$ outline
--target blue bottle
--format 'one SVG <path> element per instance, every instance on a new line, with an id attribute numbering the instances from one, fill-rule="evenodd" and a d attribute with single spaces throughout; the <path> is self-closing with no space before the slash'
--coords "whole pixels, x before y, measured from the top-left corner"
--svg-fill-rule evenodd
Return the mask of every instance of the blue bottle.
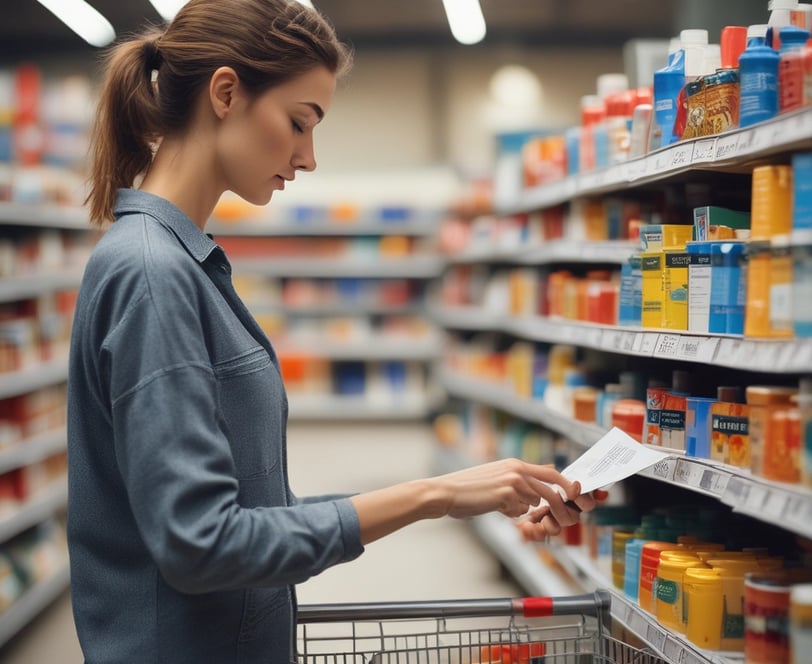
<path id="1" fill-rule="evenodd" d="M 669 55 L 667 66 L 655 72 L 653 78 L 653 90 L 654 118 L 649 140 L 649 149 L 651 150 L 674 143 L 679 138 L 674 135 L 674 126 L 677 115 L 679 95 L 686 82 L 685 75 L 684 51 L 679 49 Z"/>
<path id="2" fill-rule="evenodd" d="M 761 38 L 754 38 L 748 42 L 748 46 L 742 53 L 739 59 L 740 79 L 740 99 L 739 122 L 740 127 L 746 127 L 775 117 L 778 112 L 778 76 L 780 56 L 778 52 L 767 46 Z"/>
<path id="3" fill-rule="evenodd" d="M 710 333 L 742 335 L 744 331 L 744 323 L 746 292 L 746 280 L 743 274 L 741 264 L 746 245 L 746 242 L 711 242 L 711 263 L 712 267 L 709 329 Z"/>

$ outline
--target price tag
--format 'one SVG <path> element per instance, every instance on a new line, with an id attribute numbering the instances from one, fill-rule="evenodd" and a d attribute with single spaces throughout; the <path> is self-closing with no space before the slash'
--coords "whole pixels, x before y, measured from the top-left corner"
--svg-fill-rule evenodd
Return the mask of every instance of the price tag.
<path id="1" fill-rule="evenodd" d="M 670 169 L 672 156 L 671 155 L 672 149 L 664 149 L 648 158 L 652 161 L 647 175 L 659 175 Z"/>
<path id="2" fill-rule="evenodd" d="M 623 332 L 623 349 L 624 353 L 631 354 L 634 352 L 637 334 L 629 332 Z"/>
<path id="3" fill-rule="evenodd" d="M 751 484 L 747 493 L 744 499 L 744 504 L 741 506 L 751 513 L 760 514 L 764 507 L 767 498 L 768 490 L 764 487 L 759 485 Z"/>
<path id="4" fill-rule="evenodd" d="M 645 633 L 645 639 L 653 648 L 659 652 L 663 651 L 665 645 L 666 635 L 659 626 L 649 623 L 646 628 Z"/>
<path id="5" fill-rule="evenodd" d="M 703 481 L 705 477 L 706 468 L 698 464 L 686 459 L 678 459 L 674 475 L 674 480 L 691 488 L 696 489 L 701 489 Z"/>
<path id="6" fill-rule="evenodd" d="M 685 648 L 680 642 L 673 638 L 668 638 L 666 641 L 662 652 L 666 660 L 675 664 L 683 664 L 684 660 Z"/>
<path id="7" fill-rule="evenodd" d="M 639 336 L 640 340 L 639 353 L 646 356 L 651 356 L 654 354 L 657 344 L 659 336 L 657 333 L 640 333 Z"/>
<path id="8" fill-rule="evenodd" d="M 712 362 L 719 342 L 719 337 L 708 337 L 680 336 L 675 356 L 679 359 L 698 362 Z"/>
<path id="9" fill-rule="evenodd" d="M 629 181 L 633 182 L 645 176 L 646 172 L 646 158 L 639 158 L 630 161 L 628 164 L 627 176 Z"/>
<path id="10" fill-rule="evenodd" d="M 671 457 L 667 457 L 651 466 L 648 473 L 650 476 L 664 480 L 672 481 L 674 478 L 675 469 L 677 466 L 677 459 Z"/>
<path id="11" fill-rule="evenodd" d="M 725 161 L 737 157 L 739 153 L 739 143 L 741 136 L 737 133 L 727 135 L 718 137 L 716 141 L 715 150 L 714 161 Z"/>
<path id="12" fill-rule="evenodd" d="M 671 155 L 670 169 L 672 170 L 685 168 L 690 165 L 693 155 L 693 145 L 689 143 L 682 145 L 678 144 L 670 149 Z"/>
<path id="13" fill-rule="evenodd" d="M 791 526 L 795 531 L 808 536 L 812 536 L 812 496 L 797 495 L 789 497 L 785 505 L 784 512 L 781 518 L 781 521 Z"/>
<path id="14" fill-rule="evenodd" d="M 760 368 L 766 370 L 771 370 L 776 368 L 780 353 L 784 344 L 781 342 L 775 342 L 765 341 L 759 343 L 757 350 L 757 354 L 750 359 L 751 366 Z"/>
<path id="15" fill-rule="evenodd" d="M 623 334 L 621 331 L 614 329 L 604 329 L 602 335 L 601 343 L 600 347 L 604 350 L 614 351 L 618 351 L 622 350 L 622 341 Z"/>
<path id="16" fill-rule="evenodd" d="M 738 346 L 735 354 L 732 358 L 732 363 L 727 366 L 752 366 L 753 361 L 758 352 L 758 342 L 742 340 Z"/>
<path id="17" fill-rule="evenodd" d="M 654 352 L 654 356 L 657 357 L 673 358 L 676 354 L 680 339 L 679 335 L 664 334 L 660 334 Z"/>
<path id="18" fill-rule="evenodd" d="M 754 151 L 755 130 L 751 129 L 752 130 L 745 131 L 739 134 L 737 148 L 738 156 L 744 156 L 748 153 Z"/>
<path id="19" fill-rule="evenodd" d="M 788 496 L 783 492 L 774 490 L 770 490 L 768 494 L 763 508 L 764 516 L 776 520 L 780 519 L 784 513 L 788 502 Z"/>
<path id="20" fill-rule="evenodd" d="M 812 339 L 803 339 L 795 342 L 794 346 L 795 354 L 793 362 L 790 366 L 797 371 L 808 371 L 812 370 Z"/>
<path id="21" fill-rule="evenodd" d="M 691 161 L 693 163 L 705 163 L 713 161 L 715 156 L 716 138 L 700 139 L 694 143 Z"/>

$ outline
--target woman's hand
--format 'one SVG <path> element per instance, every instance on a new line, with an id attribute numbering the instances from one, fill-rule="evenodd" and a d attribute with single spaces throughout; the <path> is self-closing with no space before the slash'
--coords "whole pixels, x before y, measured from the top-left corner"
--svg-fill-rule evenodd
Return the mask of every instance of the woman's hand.
<path id="1" fill-rule="evenodd" d="M 564 524 L 557 519 L 548 505 L 542 504 L 532 509 L 517 522 L 517 526 L 522 536 L 525 541 L 540 541 L 549 536 L 559 534 L 563 526 L 572 524 Z M 600 502 L 607 498 L 608 492 L 601 490 L 596 490 L 590 493 L 583 494 L 567 505 L 570 509 L 574 509 L 578 512 L 590 511 Z"/>
<path id="2" fill-rule="evenodd" d="M 594 508 L 596 498 L 592 495 L 580 496 L 580 485 L 565 478 L 550 465 L 536 465 L 516 459 L 504 459 L 427 479 L 414 481 L 353 496 L 351 500 L 358 514 L 362 543 L 367 544 L 418 520 L 443 517 L 467 518 L 491 512 L 499 512 L 515 519 L 527 514 L 520 527 L 524 536 L 530 539 L 541 539 L 545 536 L 557 534 L 562 528 L 577 523 L 581 512 Z"/>
<path id="3" fill-rule="evenodd" d="M 534 530 L 544 529 L 548 534 L 557 534 L 562 527 L 574 524 L 579 520 L 579 512 L 592 509 L 595 503 L 592 495 L 580 496 L 580 485 L 565 478 L 550 465 L 536 465 L 516 459 L 505 459 L 470 468 L 434 478 L 448 498 L 443 512 L 451 517 L 465 518 L 493 511 L 497 511 L 514 518 L 530 513 L 539 515 L 532 523 Z M 564 496 L 556 487 L 551 484 L 556 484 L 563 489 Z"/>

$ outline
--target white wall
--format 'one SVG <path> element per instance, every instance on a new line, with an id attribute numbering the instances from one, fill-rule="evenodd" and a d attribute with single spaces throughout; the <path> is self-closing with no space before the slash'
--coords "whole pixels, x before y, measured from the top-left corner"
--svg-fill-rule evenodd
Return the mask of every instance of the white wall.
<path id="1" fill-rule="evenodd" d="M 317 133 L 317 157 L 321 173 L 412 169 L 441 164 L 448 164 L 467 173 L 484 173 L 491 167 L 493 152 L 493 118 L 489 98 L 489 78 L 499 66 L 509 63 L 524 64 L 538 75 L 543 91 L 538 127 L 563 128 L 578 121 L 579 97 L 594 91 L 597 75 L 611 71 L 623 71 L 623 50 L 599 49 L 571 52 L 560 49 L 516 50 L 455 50 L 443 52 L 362 51 L 356 54 L 355 66 L 348 79 L 341 84 L 330 112 Z"/>

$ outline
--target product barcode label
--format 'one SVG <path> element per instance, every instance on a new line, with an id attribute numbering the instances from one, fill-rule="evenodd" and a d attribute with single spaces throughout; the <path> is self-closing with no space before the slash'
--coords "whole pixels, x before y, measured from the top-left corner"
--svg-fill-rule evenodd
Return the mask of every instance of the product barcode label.
<path id="1" fill-rule="evenodd" d="M 713 161 L 715 155 L 716 139 L 714 138 L 698 140 L 694 145 L 692 155 L 691 163 L 703 163 Z"/>
<path id="2" fill-rule="evenodd" d="M 714 160 L 717 161 L 723 161 L 737 157 L 739 152 L 739 144 L 741 136 L 737 134 L 731 134 L 733 135 L 722 136 L 718 137 L 716 142 Z"/>

